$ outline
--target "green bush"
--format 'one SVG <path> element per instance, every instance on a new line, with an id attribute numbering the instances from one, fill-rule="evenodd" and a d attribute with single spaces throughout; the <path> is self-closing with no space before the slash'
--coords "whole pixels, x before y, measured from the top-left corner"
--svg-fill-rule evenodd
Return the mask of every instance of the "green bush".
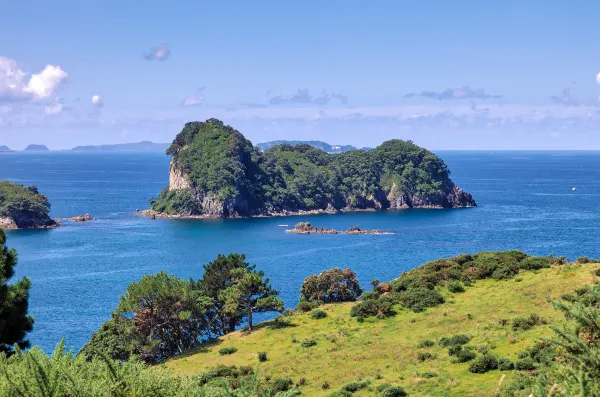
<path id="1" fill-rule="evenodd" d="M 381 392 L 381 397 L 403 397 L 408 396 L 408 394 L 402 387 L 398 386 L 392 386 L 385 389 Z"/>
<path id="2" fill-rule="evenodd" d="M 301 342 L 301 346 L 304 347 L 311 347 L 317 345 L 317 343 L 315 339 L 305 339 Z"/>
<path id="3" fill-rule="evenodd" d="M 221 348 L 219 351 L 220 355 L 229 355 L 234 353 L 238 351 L 238 349 L 234 347 L 224 347 L 226 348 Z"/>
<path id="4" fill-rule="evenodd" d="M 457 280 L 449 280 L 446 285 L 448 290 L 453 293 L 461 293 L 465 291 L 465 290 L 461 282 Z"/>
<path id="5" fill-rule="evenodd" d="M 545 323 L 540 317 L 540 316 L 532 313 L 529 317 L 518 317 L 513 319 L 512 323 L 512 327 L 514 331 L 520 330 L 525 331 L 530 329 L 537 325 Z"/>
<path id="6" fill-rule="evenodd" d="M 322 310 L 314 310 L 313 312 L 312 310 L 311 317 L 313 319 L 322 319 L 327 317 L 328 316 L 326 312 Z"/>
<path id="7" fill-rule="evenodd" d="M 589 263 L 589 258 L 586 256 L 581 256 L 577 258 L 576 263 L 580 264 L 584 264 Z"/>
<path id="8" fill-rule="evenodd" d="M 287 391 L 291 389 L 293 385 L 293 381 L 289 378 L 276 378 L 273 382 L 271 387 L 271 391 L 274 393 L 283 392 Z"/>
<path id="9" fill-rule="evenodd" d="M 344 390 L 339 390 L 330 394 L 329 397 L 351 397 L 353 394 L 354 393 Z"/>
<path id="10" fill-rule="evenodd" d="M 380 298 L 361 301 L 352 307 L 350 312 L 350 316 L 354 317 L 363 318 L 373 316 L 375 316 L 380 319 L 391 316 L 395 315 L 396 313 L 393 309 L 394 302 L 391 298 L 387 297 L 380 297 Z"/>
<path id="11" fill-rule="evenodd" d="M 330 385 L 326 380 L 321 386 L 322 389 L 325 390 L 329 389 L 330 387 Z"/>
<path id="12" fill-rule="evenodd" d="M 470 363 L 469 367 L 469 371 L 473 373 L 485 373 L 489 371 L 494 370 L 498 368 L 498 362 L 497 358 L 491 355 L 487 354 L 482 356 L 481 356 Z"/>
<path id="13" fill-rule="evenodd" d="M 258 358 L 259 362 L 266 362 L 267 360 L 267 353 L 265 352 L 259 352 L 258 354 Z"/>
<path id="14" fill-rule="evenodd" d="M 468 362 L 476 358 L 476 353 L 474 352 L 470 349 L 464 348 L 460 348 L 458 352 L 456 354 L 454 359 L 453 360 L 454 363 L 461 363 Z"/>
<path id="15" fill-rule="evenodd" d="M 436 355 L 432 353 L 428 352 L 418 352 L 417 359 L 422 362 L 428 360 L 432 360 L 436 358 Z"/>
<path id="16" fill-rule="evenodd" d="M 377 386 L 376 389 L 379 392 L 381 392 L 387 388 L 391 387 L 392 385 L 388 383 L 384 383 Z"/>
<path id="17" fill-rule="evenodd" d="M 431 340 L 421 340 L 417 345 L 418 348 L 422 348 L 433 347 L 435 344 L 435 342 Z"/>
<path id="18" fill-rule="evenodd" d="M 456 345 L 463 345 L 468 343 L 471 339 L 472 338 L 468 335 L 464 334 L 459 334 L 449 337 L 442 337 L 438 343 L 440 346 L 445 348 L 448 347 Z"/>
<path id="19" fill-rule="evenodd" d="M 297 305 L 295 309 L 300 312 L 309 312 L 319 306 L 317 302 L 300 301 Z"/>
<path id="20" fill-rule="evenodd" d="M 420 377 L 428 379 L 438 377 L 438 374 L 435 372 L 425 372 L 417 375 L 420 376 Z"/>
<path id="21" fill-rule="evenodd" d="M 535 369 L 535 365 L 534 360 L 529 357 L 525 357 L 527 358 L 522 358 L 517 360 L 514 365 L 514 368 L 521 371 L 526 370 L 531 370 Z"/>
<path id="22" fill-rule="evenodd" d="M 506 358 L 500 358 L 498 361 L 498 369 L 504 371 L 514 370 L 514 364 L 510 359 Z"/>
<path id="23" fill-rule="evenodd" d="M 412 288 L 399 293 L 399 300 L 404 306 L 415 312 L 421 312 L 430 307 L 434 307 L 444 303 L 444 299 L 440 293 L 436 290 L 424 288 Z"/>
<path id="24" fill-rule="evenodd" d="M 361 382 L 355 382 L 344 385 L 341 389 L 341 390 L 346 391 L 352 393 L 354 393 L 360 390 L 365 388 L 369 385 L 369 381 L 365 381 Z"/>

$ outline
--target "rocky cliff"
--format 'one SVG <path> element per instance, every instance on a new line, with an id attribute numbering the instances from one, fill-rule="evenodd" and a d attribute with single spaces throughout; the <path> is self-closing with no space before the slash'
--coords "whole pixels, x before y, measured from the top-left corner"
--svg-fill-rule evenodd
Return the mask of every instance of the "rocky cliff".
<path id="1" fill-rule="evenodd" d="M 477 206 L 473 197 L 456 186 L 449 178 L 450 172 L 441 158 L 409 141 L 393 140 L 384 143 L 371 151 L 354 150 L 339 154 L 329 154 L 308 145 L 278 145 L 261 153 L 239 132 L 217 120 L 212 119 L 205 122 L 187 123 L 166 152 L 172 156 L 169 175 L 169 184 L 152 203 L 152 216 L 229 217 L 287 215 L 344 211 L 419 208 L 460 208 Z"/>

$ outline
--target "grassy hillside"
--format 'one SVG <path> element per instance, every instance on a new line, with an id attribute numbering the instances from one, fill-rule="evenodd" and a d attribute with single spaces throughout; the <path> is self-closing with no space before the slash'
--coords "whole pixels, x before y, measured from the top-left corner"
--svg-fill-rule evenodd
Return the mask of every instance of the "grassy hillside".
<path id="1" fill-rule="evenodd" d="M 291 377 L 296 383 L 305 377 L 305 384 L 299 388 L 304 395 L 317 396 L 331 394 L 350 382 L 371 381 L 367 387 L 358 391 L 354 395 L 374 395 L 378 385 L 385 383 L 403 386 L 411 396 L 491 396 L 495 394 L 501 380 L 504 385 L 514 376 L 514 372 L 494 370 L 484 374 L 474 374 L 468 371 L 469 363 L 453 363 L 447 349 L 438 346 L 439 338 L 468 333 L 472 338 L 468 345 L 479 351 L 487 349 L 496 356 L 516 360 L 518 353 L 531 347 L 537 339 L 551 335 L 550 324 L 560 322 L 565 318 L 547 302 L 546 297 L 555 299 L 598 278 L 593 274 L 600 264 L 566 264 L 536 271 L 527 271 L 510 280 L 481 279 L 462 293 L 450 293 L 446 288 L 437 287 L 447 301 L 442 305 L 417 313 L 398 307 L 396 316 L 383 319 L 367 318 L 362 323 L 348 315 L 353 303 L 322 306 L 329 316 L 322 319 L 312 319 L 310 313 L 286 316 L 287 325 L 278 325 L 274 322 L 265 323 L 252 334 L 237 332 L 226 335 L 216 342 L 197 349 L 192 353 L 169 361 L 166 365 L 177 373 L 190 374 L 201 372 L 218 365 L 252 365 L 263 376 L 284 378 Z M 528 317 L 532 312 L 548 322 L 525 331 L 512 329 L 512 320 L 518 317 Z M 227 347 L 237 348 L 236 353 L 221 356 L 219 350 Z M 433 340 L 435 346 L 422 348 L 416 347 L 422 340 Z M 418 353 L 432 353 L 436 358 L 420 361 Z M 309 347 L 301 346 L 304 339 L 315 339 L 316 345 Z M 267 352 L 267 362 L 258 362 L 257 352 Z M 329 388 L 324 390 L 323 383 L 329 384 Z"/>

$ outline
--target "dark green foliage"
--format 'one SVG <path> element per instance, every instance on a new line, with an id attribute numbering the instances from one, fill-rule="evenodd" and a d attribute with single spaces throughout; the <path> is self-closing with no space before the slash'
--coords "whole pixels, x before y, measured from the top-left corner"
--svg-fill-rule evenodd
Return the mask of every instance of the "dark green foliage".
<path id="1" fill-rule="evenodd" d="M 259 362 L 266 362 L 267 360 L 267 353 L 265 352 L 259 352 L 258 354 L 258 358 Z"/>
<path id="2" fill-rule="evenodd" d="M 381 392 L 380 396 L 383 397 L 403 397 L 408 396 L 408 394 L 402 387 L 398 386 L 393 386 L 386 388 Z"/>
<path id="3" fill-rule="evenodd" d="M 289 390 L 291 389 L 293 385 L 293 381 L 289 378 L 275 378 L 272 384 L 271 389 L 272 393 L 284 392 Z"/>
<path id="4" fill-rule="evenodd" d="M 88 360 L 105 355 L 115 360 L 122 361 L 127 361 L 141 352 L 144 346 L 144 338 L 132 331 L 135 325 L 135 320 L 118 315 L 107 321 L 102 325 L 100 329 L 93 334 L 88 342 L 83 347 L 78 354 L 85 356 Z"/>
<path id="5" fill-rule="evenodd" d="M 530 329 L 537 325 L 544 324 L 544 321 L 536 314 L 532 313 L 529 317 L 518 317 L 512 320 L 512 327 L 514 331 L 520 330 L 525 331 Z"/>
<path id="6" fill-rule="evenodd" d="M 518 355 L 518 359 L 521 359 L 529 357 L 529 352 L 525 351 L 521 352 L 519 352 Z"/>
<path id="7" fill-rule="evenodd" d="M 352 307 L 350 312 L 350 316 L 355 317 L 362 318 L 371 316 L 375 316 L 380 319 L 391 316 L 395 315 L 396 313 L 393 309 L 394 301 L 389 297 L 384 296 L 377 298 L 364 300 Z"/>
<path id="8" fill-rule="evenodd" d="M 586 256 L 581 256 L 576 259 L 576 263 L 581 264 L 585 264 L 590 262 L 588 257 Z"/>
<path id="9" fill-rule="evenodd" d="M 504 371 L 508 371 L 513 370 L 515 366 L 513 362 L 510 359 L 506 358 L 500 358 L 498 361 L 498 369 Z"/>
<path id="10" fill-rule="evenodd" d="M 438 343 L 440 346 L 445 348 L 447 347 L 467 344 L 471 339 L 472 338 L 468 335 L 462 334 L 458 334 L 450 337 L 442 337 Z"/>
<path id="11" fill-rule="evenodd" d="M 329 397 L 351 397 L 353 394 L 354 393 L 344 390 L 339 390 L 330 394 Z"/>
<path id="12" fill-rule="evenodd" d="M 468 362 L 476 358 L 476 353 L 470 349 L 466 348 L 462 348 L 464 347 L 457 345 L 459 346 L 454 346 L 448 349 L 450 354 L 450 349 L 453 349 L 455 353 L 454 356 L 453 362 L 457 363 L 461 363 Z"/>
<path id="13" fill-rule="evenodd" d="M 341 389 L 342 391 L 346 391 L 352 393 L 354 393 L 367 387 L 370 383 L 368 381 L 364 381 L 362 382 L 355 382 L 344 385 Z"/>
<path id="14" fill-rule="evenodd" d="M 379 392 L 381 392 L 387 388 L 391 387 L 392 385 L 388 383 L 384 383 L 377 386 L 376 389 Z"/>
<path id="15" fill-rule="evenodd" d="M 152 209 L 158 212 L 171 215 L 175 215 L 176 214 L 189 216 L 190 215 L 201 215 L 202 210 L 195 199 L 191 189 L 172 190 L 167 187 L 162 190 L 158 197 L 150 201 Z"/>
<path id="16" fill-rule="evenodd" d="M 221 355 L 229 355 L 234 353 L 238 351 L 238 349 L 234 347 L 227 347 L 219 349 L 219 353 Z"/>
<path id="17" fill-rule="evenodd" d="M 431 340 L 421 340 L 417 345 L 418 348 L 422 348 L 433 347 L 435 344 L 435 342 Z"/>
<path id="18" fill-rule="evenodd" d="M 304 347 L 311 347 L 317 345 L 317 341 L 314 339 L 305 339 L 301 342 L 301 346 Z"/>
<path id="19" fill-rule="evenodd" d="M 398 294 L 399 301 L 406 307 L 416 312 L 421 312 L 430 307 L 434 307 L 443 303 L 444 303 L 444 299 L 440 293 L 436 290 L 424 288 L 411 288 Z"/>
<path id="20" fill-rule="evenodd" d="M 314 310 L 311 314 L 311 318 L 314 319 L 322 319 L 327 317 L 328 316 L 326 312 L 322 310 Z"/>
<path id="21" fill-rule="evenodd" d="M 6 234 L 3 229 L 0 229 L 0 355 L 3 353 L 11 354 L 13 351 L 13 345 L 16 344 L 21 348 L 25 348 L 29 346 L 29 342 L 25 339 L 27 332 L 32 330 L 34 319 L 27 314 L 28 310 L 28 306 L 29 290 L 31 286 L 30 280 L 26 277 L 21 279 L 16 282 L 9 284 L 10 279 L 14 276 L 14 268 L 17 264 L 17 254 L 16 250 L 6 248 Z"/>
<path id="22" fill-rule="evenodd" d="M 303 283 L 300 290 L 301 294 L 301 299 L 310 302 L 319 302 L 328 303 L 354 301 L 361 295 L 362 289 L 359 284 L 354 271 L 347 269 L 334 268 L 323 272 L 317 275 L 312 275 L 306 278 Z"/>
<path id="23" fill-rule="evenodd" d="M 329 383 L 326 380 L 321 386 L 322 389 L 325 390 L 329 389 L 330 387 Z"/>
<path id="24" fill-rule="evenodd" d="M 200 207 L 203 197 L 211 197 L 221 204 L 222 216 L 259 214 L 269 211 L 326 209 L 329 204 L 338 209 L 348 206 L 354 208 L 375 208 L 377 201 L 385 208 L 390 206 L 387 196 L 391 192 L 394 196 L 411 198 L 405 201 L 411 206 L 413 197 L 425 202 L 430 201 L 447 208 L 453 204 L 446 199 L 439 199 L 452 191 L 454 185 L 450 179 L 448 168 L 439 157 L 409 141 L 390 140 L 371 151 L 354 150 L 335 155 L 326 153 L 307 144 L 290 145 L 286 144 L 278 145 L 261 152 L 256 148 L 238 131 L 216 119 L 211 119 L 204 122 L 187 122 L 167 151 L 177 169 L 184 171 L 191 186 L 197 194 L 197 206 L 174 205 L 169 202 L 174 199 L 186 202 L 179 197 L 170 195 L 167 189 L 153 202 L 153 210 L 169 212 L 181 208 L 186 214 L 206 211 Z M 460 198 L 462 206 L 475 204 L 469 196 Z"/>
<path id="25" fill-rule="evenodd" d="M 516 373 L 512 381 L 502 388 L 499 397 L 512 397 L 521 396 L 525 397 L 529 396 L 532 389 L 537 380 L 537 376 L 527 375 L 523 373 Z M 545 396 L 548 394 L 544 393 L 543 395 Z"/>
<path id="26" fill-rule="evenodd" d="M 489 371 L 494 370 L 498 368 L 498 359 L 492 355 L 487 354 L 479 357 L 472 361 L 469 367 L 469 371 L 473 373 L 485 373 Z"/>
<path id="27" fill-rule="evenodd" d="M 9 182 L 5 181 L 0 181 L 0 217 L 7 217 L 13 219 L 16 224 L 19 228 L 25 228 L 43 226 L 53 226 L 57 224 L 49 218 L 50 204 L 47 198 L 37 190 L 36 186 L 27 187 Z"/>
<path id="28" fill-rule="evenodd" d="M 527 358 L 522 358 L 517 360 L 514 365 L 515 370 L 522 370 L 520 371 L 527 370 L 531 370 L 535 369 L 535 364 L 533 360 L 529 357 L 525 357 Z"/>
<path id="29" fill-rule="evenodd" d="M 430 379 L 433 378 L 438 377 L 438 374 L 435 372 L 424 372 L 416 375 L 426 379 Z"/>
<path id="30" fill-rule="evenodd" d="M 428 352 L 418 352 L 417 359 L 422 362 L 428 360 L 432 360 L 436 358 L 436 355 L 432 353 Z"/>
<path id="31" fill-rule="evenodd" d="M 448 290 L 453 293 L 461 293 L 465 291 L 465 290 L 461 282 L 457 280 L 449 280 L 446 285 Z"/>
<path id="32" fill-rule="evenodd" d="M 303 312 L 309 312 L 319 306 L 318 302 L 314 302 L 300 301 L 297 305 L 295 309 L 298 311 Z"/>

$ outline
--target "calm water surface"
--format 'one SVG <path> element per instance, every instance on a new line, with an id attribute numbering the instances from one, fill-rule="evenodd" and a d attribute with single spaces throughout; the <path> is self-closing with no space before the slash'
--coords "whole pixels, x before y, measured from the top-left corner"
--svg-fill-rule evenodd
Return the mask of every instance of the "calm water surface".
<path id="1" fill-rule="evenodd" d="M 27 274 L 33 281 L 29 311 L 37 320 L 29 339 L 48 351 L 64 336 L 69 346 L 79 349 L 110 314 L 128 284 L 146 274 L 164 270 L 182 277 L 201 277 L 202 266 L 220 253 L 245 252 L 250 262 L 266 272 L 288 306 L 295 305 L 302 280 L 307 276 L 335 266 L 354 268 L 365 287 L 371 279 L 388 280 L 429 260 L 483 250 L 521 249 L 531 254 L 600 257 L 598 234 L 600 227 L 600 152 L 438 152 L 451 168 L 453 181 L 476 197 L 479 208 L 452 210 L 420 210 L 244 220 L 147 220 L 134 214 L 135 210 L 148 207 L 148 200 L 168 184 L 168 158 L 161 154 L 82 154 L 57 152 L 45 154 L 0 154 L 0 179 L 28 185 L 35 184 L 52 202 L 52 217 L 72 216 L 89 212 L 100 220 L 87 223 L 68 223 L 55 230 L 16 231 L 9 233 L 8 244 L 19 252 L 18 278 Z M 320 226 L 342 229 L 355 225 L 397 232 L 393 235 L 358 236 L 286 234 L 283 226 L 306 220 Z"/>

